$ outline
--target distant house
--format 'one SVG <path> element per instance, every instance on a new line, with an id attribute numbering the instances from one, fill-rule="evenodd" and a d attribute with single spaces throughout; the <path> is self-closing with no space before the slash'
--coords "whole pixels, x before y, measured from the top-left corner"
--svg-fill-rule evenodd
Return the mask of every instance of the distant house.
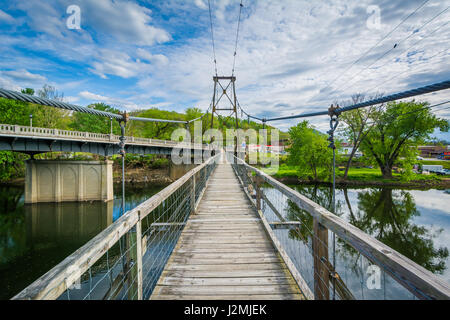
<path id="1" fill-rule="evenodd" d="M 278 154 L 284 153 L 285 149 L 285 146 L 281 145 L 277 146 L 271 145 L 261 145 L 252 144 L 248 145 L 248 152 L 252 153 L 253 152 L 269 153 Z"/>
<path id="2" fill-rule="evenodd" d="M 351 156 L 350 155 L 353 149 L 353 145 L 352 144 L 347 142 L 343 142 L 342 144 L 341 142 L 341 149 L 340 154 L 345 155 Z M 363 154 L 358 150 L 356 150 L 356 152 L 354 156 L 357 158 L 362 156 Z"/>
<path id="3" fill-rule="evenodd" d="M 432 145 L 430 146 L 418 146 L 418 149 L 421 157 L 432 158 L 437 158 L 445 152 L 446 152 L 450 151 L 450 146 L 443 146 L 445 147 Z"/>

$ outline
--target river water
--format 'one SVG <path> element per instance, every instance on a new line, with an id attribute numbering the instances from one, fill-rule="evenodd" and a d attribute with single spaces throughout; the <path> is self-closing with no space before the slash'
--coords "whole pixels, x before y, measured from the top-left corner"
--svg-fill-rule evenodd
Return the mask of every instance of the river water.
<path id="1" fill-rule="evenodd" d="M 116 199 L 107 203 L 97 202 L 24 205 L 23 188 L 2 186 L 0 193 L 0 299 L 9 299 L 79 248 L 120 217 L 121 213 L 120 190 L 115 190 Z M 450 237 L 450 195 L 441 190 L 401 190 L 385 188 L 359 188 L 357 189 L 338 189 L 336 193 L 337 207 L 337 214 L 354 225 L 441 277 L 450 284 L 450 261 L 449 257 Z M 413 295 L 383 272 L 377 287 L 370 289 L 368 283 L 370 262 L 338 238 L 333 252 L 331 234 L 329 257 L 335 257 L 337 271 L 355 298 L 362 299 L 412 299 Z M 287 221 L 300 220 L 303 224 L 300 233 L 289 230 L 273 230 L 310 287 L 314 288 L 313 264 L 311 249 L 310 232 L 312 228 L 312 219 L 290 202 L 276 194 L 274 190 L 266 189 L 267 195 Z M 331 188 L 318 186 L 290 186 L 326 208 L 330 209 Z M 127 185 L 126 200 L 126 210 L 130 210 L 162 189 L 162 187 L 147 187 L 133 188 Z M 264 205 L 265 214 L 270 221 L 277 221 L 277 217 Z"/>
<path id="2" fill-rule="evenodd" d="M 359 188 L 355 189 L 336 189 L 337 215 L 440 277 L 450 284 L 450 261 L 449 257 L 450 241 L 450 195 L 443 190 L 402 190 L 386 188 Z M 337 237 L 334 247 L 331 231 L 329 237 L 329 261 L 336 260 L 336 270 L 356 299 L 414 299 L 414 295 L 401 286 L 383 270 L 377 279 L 370 276 L 374 274 L 371 262 L 343 241 Z M 311 217 L 273 189 L 267 188 L 266 193 L 285 220 L 303 222 L 298 230 L 273 230 L 294 262 L 310 288 L 314 288 L 314 271 L 313 266 L 311 232 L 313 228 L 313 221 Z M 331 210 L 331 188 L 320 186 L 291 186 L 289 186 L 326 208 Z M 270 208 L 263 207 L 265 214 L 269 220 L 280 221 Z"/>
<path id="3" fill-rule="evenodd" d="M 57 204 L 51 203 L 45 203 L 29 205 L 24 205 L 24 192 L 23 187 L 0 186 L 0 300 L 9 299 L 52 268 L 111 224 L 121 216 L 121 194 L 120 185 L 115 192 L 115 199 L 106 203 L 98 201 L 92 202 L 69 202 Z M 130 210 L 160 191 L 164 187 L 138 187 L 126 186 L 126 211 Z"/>

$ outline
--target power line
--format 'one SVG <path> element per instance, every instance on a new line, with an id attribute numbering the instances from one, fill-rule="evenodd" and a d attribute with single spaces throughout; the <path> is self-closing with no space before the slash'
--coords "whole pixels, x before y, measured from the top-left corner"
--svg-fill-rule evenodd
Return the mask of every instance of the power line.
<path id="1" fill-rule="evenodd" d="M 243 0 L 241 0 L 240 4 L 239 13 L 238 23 L 237 28 L 236 37 L 234 54 L 232 72 L 232 76 L 234 76 L 236 60 L 237 50 L 239 35 L 240 24 L 241 20 L 241 16 L 243 5 Z"/>
<path id="2" fill-rule="evenodd" d="M 408 69 L 399 73 L 398 73 L 392 77 L 388 80 L 383 80 L 382 82 L 375 86 L 370 89 L 367 90 L 367 92 L 373 92 L 374 89 L 378 88 L 382 85 L 388 83 L 397 78 L 401 75 L 407 72 L 410 72 L 410 70 Z M 449 47 L 435 54 L 428 58 L 426 59 L 428 60 L 418 65 L 421 66 L 427 64 L 432 59 L 446 51 L 450 50 L 450 47 Z"/>
<path id="3" fill-rule="evenodd" d="M 212 43 L 213 55 L 215 68 L 215 72 L 216 76 L 218 75 L 217 66 L 216 54 L 215 49 L 214 32 L 213 27 L 213 23 L 211 5 L 210 0 L 208 0 L 208 4 L 210 21 L 211 31 Z"/>
<path id="4" fill-rule="evenodd" d="M 427 25 L 450 8 L 450 6 L 447 7 L 447 8 L 439 12 L 439 13 L 429 20 L 427 22 L 417 29 L 413 30 L 413 32 L 406 37 L 401 40 L 397 43 L 394 44 L 394 46 L 385 52 L 374 61 L 373 62 L 362 69 L 348 81 L 352 83 L 346 82 L 346 86 L 342 89 L 344 90 L 350 87 L 354 84 L 354 79 L 360 74 L 369 68 L 377 62 L 383 58 L 395 49 L 402 43 L 417 33 L 417 30 L 421 29 Z M 335 92 L 336 92 L 343 87 L 341 86 L 331 92 L 330 95 Z M 428 37 L 431 33 L 426 37 L 422 38 L 419 42 Z M 410 46 L 407 50 L 411 48 Z"/>
<path id="5" fill-rule="evenodd" d="M 394 28 L 390 31 L 380 40 L 373 46 L 368 50 L 361 56 L 352 63 L 349 67 L 344 70 L 344 72 L 339 74 L 335 79 L 324 88 L 322 90 L 329 88 L 334 83 L 345 74 L 357 63 L 366 56 L 370 52 L 375 48 L 394 32 L 397 30 L 400 25 L 401 25 L 408 19 L 424 6 L 430 0 L 426 0 L 418 7 L 411 13 L 406 17 Z"/>

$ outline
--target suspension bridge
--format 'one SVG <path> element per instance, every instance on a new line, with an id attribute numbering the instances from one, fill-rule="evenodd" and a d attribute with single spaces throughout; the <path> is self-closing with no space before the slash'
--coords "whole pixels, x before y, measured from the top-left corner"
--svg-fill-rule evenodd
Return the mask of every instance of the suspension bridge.
<path id="1" fill-rule="evenodd" d="M 419 299 L 450 299 L 450 286 L 434 274 L 315 203 L 244 162 L 242 153 L 218 149 L 214 142 L 211 146 L 195 145 L 188 142 L 184 145 L 189 151 L 194 148 L 214 150 L 205 161 L 168 187 L 132 210 L 123 214 L 121 218 L 17 295 L 12 299 L 259 299 L 354 299 L 355 295 L 336 263 L 336 243 L 349 246 L 365 259 L 368 265 L 377 267 L 392 288 L 387 290 L 406 292 Z M 125 137 L 124 130 L 127 114 L 119 116 L 123 135 L 118 136 L 63 132 L 56 130 L 4 125 L 0 130 L 1 139 L 9 139 L 10 150 L 15 150 L 13 141 L 20 139 L 48 139 L 64 143 L 73 141 L 114 144 L 124 159 L 126 144 L 145 144 L 149 147 L 175 148 L 174 143 Z M 330 147 L 334 150 L 334 134 L 340 113 L 388 101 L 449 89 L 450 80 L 343 108 L 332 108 L 315 114 L 330 115 Z M 297 247 L 305 256 L 304 265 L 295 260 L 292 252 L 280 235 L 280 229 L 301 240 Z M 287 203 L 306 213 L 309 221 L 288 221 L 283 211 Z M 25 101 L 35 98 L 0 88 L 0 97 Z M 51 105 L 52 101 L 34 99 L 33 103 Z M 88 108 L 77 107 L 79 112 L 90 112 Z M 71 104 L 58 107 L 75 109 Z M 232 85 L 235 78 L 227 78 Z M 295 117 L 314 116 L 301 114 Z M 126 193 L 123 184 L 122 197 Z"/>
<path id="2" fill-rule="evenodd" d="M 450 89 L 450 80 L 444 81 L 343 107 L 333 105 L 320 111 L 270 118 L 252 115 L 241 107 L 237 98 L 235 69 L 242 9 L 241 0 L 231 76 L 218 76 L 211 4 L 208 0 L 210 17 L 214 68 L 214 91 L 211 105 L 201 117 L 188 121 L 143 118 L 106 112 L 28 95 L 10 90 L 0 89 L 0 97 L 25 102 L 115 119 L 121 124 L 121 135 L 98 134 L 0 124 L 0 149 L 32 154 L 56 151 L 90 152 L 106 156 L 117 154 L 122 155 L 122 198 L 125 194 L 124 175 L 124 159 L 126 153 L 149 154 L 167 154 L 180 143 L 125 136 L 125 124 L 129 121 L 158 122 L 171 122 L 186 125 L 202 119 L 211 112 L 211 127 L 216 113 L 229 110 L 239 126 L 238 113 L 262 123 L 328 115 L 330 122 L 329 140 L 333 155 L 333 188 L 332 211 L 326 209 L 245 162 L 237 147 L 233 150 L 223 150 L 213 143 L 209 145 L 186 143 L 182 146 L 191 151 L 210 151 L 202 163 L 160 192 L 128 212 L 123 208 L 123 216 L 18 294 L 12 299 L 58 299 L 63 300 L 120 299 L 124 300 L 199 299 L 247 299 L 348 300 L 361 298 L 355 291 L 355 282 L 363 282 L 365 270 L 362 265 L 378 272 L 383 281 L 384 295 L 417 299 L 450 299 L 450 286 L 441 278 L 347 222 L 335 214 L 335 148 L 334 134 L 339 124 L 339 117 L 342 113 L 379 104 Z M 336 261 L 339 248 L 361 257 L 361 267 L 350 266 L 344 261 Z M 284 214 L 289 206 L 302 214 L 304 219 L 292 221 Z M 369 53 L 372 48 L 350 66 L 350 68 Z"/>

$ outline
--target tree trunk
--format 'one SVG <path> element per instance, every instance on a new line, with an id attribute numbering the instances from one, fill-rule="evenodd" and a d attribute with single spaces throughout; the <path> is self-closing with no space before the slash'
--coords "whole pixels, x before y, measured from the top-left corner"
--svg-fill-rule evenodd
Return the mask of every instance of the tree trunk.
<path id="1" fill-rule="evenodd" d="M 392 177 L 392 166 L 388 165 L 385 165 L 381 167 L 382 174 L 383 178 L 387 179 L 391 179 Z"/>
<path id="2" fill-rule="evenodd" d="M 354 147 L 352 150 L 352 151 L 347 162 L 344 174 L 343 179 L 346 180 L 348 176 L 348 172 L 353 158 L 356 152 L 357 148 Z"/>

